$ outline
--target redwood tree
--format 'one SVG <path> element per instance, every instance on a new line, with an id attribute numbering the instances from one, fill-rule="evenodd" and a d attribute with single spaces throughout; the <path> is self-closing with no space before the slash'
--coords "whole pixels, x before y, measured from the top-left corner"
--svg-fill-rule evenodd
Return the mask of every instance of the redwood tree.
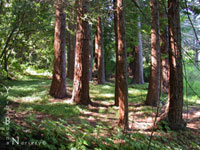
<path id="1" fill-rule="evenodd" d="M 182 117 L 183 105 L 183 81 L 182 64 L 181 39 L 180 20 L 179 9 L 180 1 L 178 0 L 168 0 L 168 14 L 169 34 L 169 39 L 170 43 L 169 48 L 169 56 L 170 72 L 169 83 L 170 85 L 168 99 L 169 97 L 169 109 L 168 116 L 170 128 L 176 130 L 185 127 L 185 124 Z"/>
<path id="2" fill-rule="evenodd" d="M 97 70 L 98 68 L 97 83 L 100 84 L 104 84 L 105 82 L 105 74 L 104 59 L 104 49 L 103 44 L 102 29 L 102 21 L 100 17 L 97 17 L 96 33 L 95 38 L 95 51 L 97 58 Z"/>
<path id="3" fill-rule="evenodd" d="M 119 95 L 118 90 L 118 81 L 117 83 L 118 79 L 118 69 L 117 71 L 118 67 L 117 69 L 118 63 L 118 38 L 117 23 L 117 0 L 113 0 L 113 4 L 114 8 L 113 6 L 114 12 L 114 26 L 115 40 L 116 56 L 116 60 L 115 75 L 115 101 L 114 105 L 117 106 L 119 106 L 118 95 Z"/>
<path id="4" fill-rule="evenodd" d="M 90 46 L 89 48 L 90 40 L 90 32 L 89 28 L 88 18 L 84 18 L 87 13 L 88 13 L 89 7 L 89 0 L 77 0 L 77 22 L 76 39 L 75 58 L 74 78 L 73 86 L 72 99 L 75 103 L 80 104 L 87 105 L 91 103 L 89 95 L 89 54 Z"/>
<path id="5" fill-rule="evenodd" d="M 56 19 L 55 26 L 54 45 L 54 64 L 53 77 L 50 90 L 50 95 L 56 98 L 62 98 L 66 97 L 66 67 L 65 48 L 65 26 L 66 28 L 65 19 L 65 15 L 63 11 L 63 9 L 62 0 L 57 0 L 56 3 Z"/>
<path id="6" fill-rule="evenodd" d="M 157 106 L 160 100 L 160 42 L 159 27 L 160 29 L 159 22 L 159 13 L 158 4 L 158 0 L 150 0 L 151 14 L 151 67 L 149 84 L 147 97 L 145 103 L 146 105 Z"/>
<path id="7" fill-rule="evenodd" d="M 117 57 L 117 73 L 118 77 L 116 81 L 118 84 L 117 91 L 118 93 L 116 98 L 118 99 L 119 103 L 119 120 L 118 125 L 123 128 L 126 129 L 128 128 L 128 92 L 127 73 L 127 61 L 126 63 L 127 55 L 126 49 L 125 32 L 125 24 L 124 5 L 124 0 L 116 0 L 117 4 L 117 32 L 118 38 Z"/>

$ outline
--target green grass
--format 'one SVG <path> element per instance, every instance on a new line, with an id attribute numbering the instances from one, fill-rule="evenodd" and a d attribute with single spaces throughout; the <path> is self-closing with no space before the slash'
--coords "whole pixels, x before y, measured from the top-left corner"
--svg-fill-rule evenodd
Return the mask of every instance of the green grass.
<path id="1" fill-rule="evenodd" d="M 114 102 L 114 89 L 115 91 L 114 83 L 107 83 L 103 85 L 97 85 L 94 81 L 90 82 L 90 96 L 92 101 L 109 106 L 109 107 L 102 106 L 98 107 L 88 106 L 83 106 L 67 103 L 71 98 L 61 100 L 51 101 L 54 99 L 49 95 L 49 91 L 51 80 L 46 77 L 48 76 L 38 75 L 31 75 L 29 74 L 18 80 L 8 81 L 3 81 L 9 89 L 8 97 L 1 96 L 1 103 L 5 99 L 7 99 L 14 112 L 17 117 L 18 122 L 11 120 L 9 134 L 12 136 L 19 136 L 25 141 L 29 140 L 44 142 L 45 144 L 38 146 L 24 146 L 28 149 L 46 149 L 55 150 L 59 148 L 61 150 L 67 149 L 78 149 L 82 150 L 87 149 L 100 149 L 98 150 L 115 149 L 134 150 L 143 150 L 147 149 L 149 139 L 149 135 L 145 131 L 141 130 L 138 132 L 134 131 L 124 134 L 121 129 L 117 127 L 118 111 L 118 107 L 110 107 Z M 182 133 L 170 131 L 167 133 L 160 131 L 153 138 L 151 146 L 153 150 L 184 149 L 193 148 L 200 149 L 198 145 L 198 137 L 189 135 L 190 131 L 186 131 Z M 150 116 L 152 112 L 156 112 L 156 109 L 148 106 L 133 106 L 135 105 L 143 103 L 146 97 L 148 84 L 142 85 L 129 85 L 128 91 L 129 95 L 128 97 L 129 101 L 129 120 L 130 124 L 136 120 L 133 120 L 133 115 L 139 114 L 140 119 Z M 199 104 L 199 97 L 194 95 L 195 94 L 189 88 L 185 97 L 185 104 L 194 105 Z M 192 83 L 190 80 L 192 86 L 199 95 L 200 93 L 200 81 Z M 5 137 L 6 132 L 5 125 L 1 125 L 0 132 L 1 137 Z M 67 79 L 67 90 L 69 94 L 72 89 L 72 81 Z M 6 93 L 5 87 L 0 86 L 1 95 Z M 166 101 L 166 95 L 162 95 L 162 100 Z M 16 149 L 20 149 L 20 146 L 15 145 Z M 170 137 L 166 138 L 166 134 Z M 179 137 L 179 141 L 175 139 Z M 186 139 L 189 141 L 185 143 Z"/>

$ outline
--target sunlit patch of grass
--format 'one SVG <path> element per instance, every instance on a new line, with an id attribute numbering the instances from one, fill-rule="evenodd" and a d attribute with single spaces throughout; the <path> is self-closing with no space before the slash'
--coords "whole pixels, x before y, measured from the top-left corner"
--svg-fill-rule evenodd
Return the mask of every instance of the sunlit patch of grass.
<path id="1" fill-rule="evenodd" d="M 129 98 L 129 102 L 136 103 L 141 103 L 145 101 L 146 96 L 147 92 L 146 87 L 147 89 L 147 84 L 142 84 L 144 85 L 130 85 L 128 89 Z"/>
<path id="2" fill-rule="evenodd" d="M 36 103 L 40 102 L 44 102 L 48 97 L 49 86 L 51 81 L 45 78 L 46 79 L 41 78 L 37 76 L 26 76 L 21 80 L 7 81 L 7 83 L 6 83 L 9 88 L 9 90 L 8 99 L 12 101 L 19 102 L 29 103 L 36 102 Z"/>
<path id="3" fill-rule="evenodd" d="M 98 101 L 102 101 L 113 102 L 114 100 L 114 86 L 111 84 L 105 83 L 107 84 L 101 85 L 95 85 L 94 83 L 90 83 L 90 97 L 96 101 L 96 100 Z"/>
<path id="4" fill-rule="evenodd" d="M 52 76 L 52 73 L 46 70 L 41 70 L 37 69 L 37 70 L 32 67 L 28 67 L 25 71 L 25 73 L 27 73 L 31 75 L 44 76 Z"/>
<path id="5" fill-rule="evenodd" d="M 27 110 L 29 111 L 31 110 L 51 115 L 55 117 L 63 118 L 78 117 L 85 108 L 86 110 L 85 106 L 72 105 L 68 104 L 40 104 L 28 103 L 30 104 L 25 103 L 21 103 L 17 109 L 18 112 L 27 111 Z"/>
<path id="6" fill-rule="evenodd" d="M 186 96 L 188 97 L 184 96 L 184 105 L 193 105 L 200 104 L 200 100 L 198 96 L 196 95 L 192 96 Z"/>

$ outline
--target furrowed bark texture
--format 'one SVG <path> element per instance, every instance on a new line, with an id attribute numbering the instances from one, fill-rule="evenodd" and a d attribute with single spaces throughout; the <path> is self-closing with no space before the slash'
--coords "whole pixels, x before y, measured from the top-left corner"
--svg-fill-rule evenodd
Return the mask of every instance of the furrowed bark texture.
<path id="1" fill-rule="evenodd" d="M 116 56 L 116 65 L 115 69 L 116 67 L 115 72 L 115 100 L 114 104 L 115 106 L 119 106 L 118 95 L 119 95 L 118 90 L 118 81 L 117 83 L 118 79 L 118 69 L 117 71 L 118 67 L 117 69 L 118 63 L 118 38 L 117 23 L 117 0 L 113 0 L 114 12 L 114 24 L 115 40 Z"/>
<path id="2" fill-rule="evenodd" d="M 89 5 L 89 0 L 78 0 L 77 3 L 77 25 L 76 40 L 75 59 L 74 82 L 72 95 L 72 99 L 75 103 L 85 105 L 87 105 L 91 103 L 89 95 L 89 54 L 90 46 L 89 48 L 90 41 L 90 37 L 89 24 L 87 18 L 85 19 L 83 19 L 86 13 L 88 13 Z"/>
<path id="3" fill-rule="evenodd" d="M 54 45 L 54 64 L 53 77 L 50 90 L 50 95 L 56 98 L 62 98 L 66 97 L 67 93 L 66 92 L 66 67 L 65 48 L 65 26 L 66 28 L 65 19 L 65 14 L 63 13 L 62 0 L 57 0 L 56 3 L 56 21 L 55 26 Z"/>
<path id="4" fill-rule="evenodd" d="M 126 129 L 128 128 L 128 92 L 127 73 L 127 61 L 126 63 L 127 55 L 126 49 L 125 32 L 125 24 L 124 5 L 124 1 L 122 0 L 117 0 L 117 23 L 118 41 L 118 47 L 117 52 L 118 50 L 117 57 L 118 62 L 117 65 L 117 71 L 118 79 L 117 77 L 118 86 L 117 91 L 118 89 L 118 96 L 117 98 L 119 102 L 119 120 L 118 125 L 123 128 Z"/>
<path id="5" fill-rule="evenodd" d="M 185 127 L 185 124 L 182 117 L 183 105 L 183 78 L 182 69 L 181 40 L 180 19 L 179 11 L 179 7 L 180 3 L 179 0 L 168 0 L 168 14 L 169 20 L 168 18 L 169 28 L 169 39 L 170 43 L 169 52 L 170 75 L 169 81 L 170 83 L 169 96 L 168 96 L 170 104 L 169 105 L 169 111 L 168 115 L 170 128 L 174 130 L 176 130 L 181 129 Z"/>
<path id="6" fill-rule="evenodd" d="M 150 0 L 151 14 L 151 67 L 149 84 L 147 97 L 145 103 L 147 105 L 153 106 L 157 106 L 160 100 L 160 45 L 159 24 L 158 0 Z"/>
<path id="7" fill-rule="evenodd" d="M 99 16 L 97 19 L 96 31 L 95 40 L 95 50 L 97 54 L 97 66 L 98 70 L 97 81 L 98 84 L 104 84 L 105 82 L 105 74 L 104 59 L 104 51 L 103 44 L 102 29 L 102 24 L 101 19 Z"/>

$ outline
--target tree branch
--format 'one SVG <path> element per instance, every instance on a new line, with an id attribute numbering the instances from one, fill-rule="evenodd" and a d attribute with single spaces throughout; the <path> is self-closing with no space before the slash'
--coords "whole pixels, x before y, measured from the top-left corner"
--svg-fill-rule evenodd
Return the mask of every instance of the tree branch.
<path id="1" fill-rule="evenodd" d="M 0 57 L 0 60 L 3 56 L 3 55 L 5 52 L 8 46 L 10 41 L 13 34 L 17 28 L 17 26 L 14 26 L 14 27 L 10 33 L 6 41 L 6 43 Z"/>
<path id="2" fill-rule="evenodd" d="M 152 24 L 150 22 L 146 17 L 146 16 L 143 11 L 140 7 L 135 0 L 131 0 L 138 9 L 142 14 L 144 18 L 147 22 L 148 24 Z"/>
<path id="3" fill-rule="evenodd" d="M 187 1 L 186 0 L 184 1 L 185 3 L 186 10 L 187 14 L 186 12 L 189 22 L 190 21 L 191 26 L 192 24 L 193 31 L 195 35 L 197 41 L 200 46 L 200 40 L 199 42 L 198 36 L 196 32 L 196 30 L 189 15 Z"/>

